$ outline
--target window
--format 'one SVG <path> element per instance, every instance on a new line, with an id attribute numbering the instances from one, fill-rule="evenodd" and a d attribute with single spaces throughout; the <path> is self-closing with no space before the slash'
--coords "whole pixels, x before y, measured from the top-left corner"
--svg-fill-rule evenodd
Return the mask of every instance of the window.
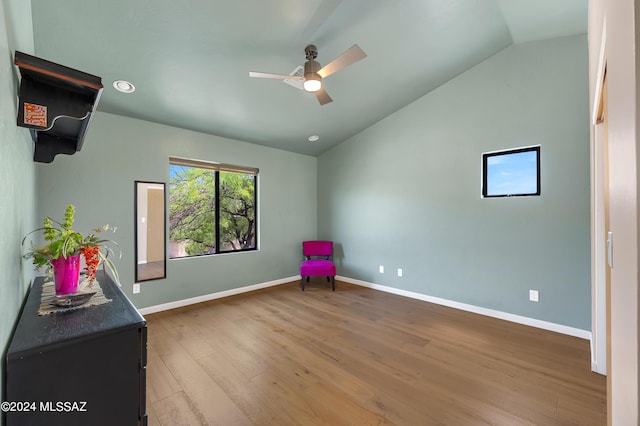
<path id="1" fill-rule="evenodd" d="M 540 146 L 529 147 L 482 154 L 482 170 L 483 174 L 482 187 L 482 197 L 502 197 L 521 196 L 540 195 Z"/>
<path id="2" fill-rule="evenodd" d="M 171 157 L 170 161 L 169 206 L 169 220 L 170 258 L 176 258 L 252 250 L 256 250 L 257 228 L 257 179 L 258 169 L 192 160 L 181 159 Z"/>

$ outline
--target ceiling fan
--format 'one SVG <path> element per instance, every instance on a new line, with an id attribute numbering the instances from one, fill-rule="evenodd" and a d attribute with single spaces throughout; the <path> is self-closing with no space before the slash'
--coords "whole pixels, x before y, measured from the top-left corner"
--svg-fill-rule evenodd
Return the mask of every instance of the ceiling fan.
<path id="1" fill-rule="evenodd" d="M 332 102 L 332 98 L 328 94 L 322 86 L 322 79 L 366 57 L 367 56 L 356 43 L 350 48 L 325 66 L 321 68 L 320 63 L 315 60 L 318 54 L 316 46 L 310 43 L 305 49 L 305 54 L 307 61 L 304 65 L 304 75 L 286 75 L 256 72 L 249 72 L 250 77 L 266 78 L 286 80 L 302 80 L 305 91 L 313 92 L 321 105 Z"/>

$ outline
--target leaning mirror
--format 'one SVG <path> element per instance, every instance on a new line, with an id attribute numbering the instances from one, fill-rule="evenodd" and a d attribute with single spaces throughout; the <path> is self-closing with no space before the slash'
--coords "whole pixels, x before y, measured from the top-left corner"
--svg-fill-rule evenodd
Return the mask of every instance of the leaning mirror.
<path id="1" fill-rule="evenodd" d="M 155 182 L 135 181 L 135 245 L 135 282 L 145 281 L 166 278 L 166 242 L 165 207 L 165 182 Z"/>

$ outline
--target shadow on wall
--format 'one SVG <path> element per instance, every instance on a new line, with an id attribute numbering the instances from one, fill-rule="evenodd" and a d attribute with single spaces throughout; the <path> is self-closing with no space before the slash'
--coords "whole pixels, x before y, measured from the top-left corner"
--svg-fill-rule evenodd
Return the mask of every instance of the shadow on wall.
<path id="1" fill-rule="evenodd" d="M 344 252 L 342 244 L 334 242 L 333 247 L 333 261 L 337 268 L 341 268 L 343 265 L 344 256 Z"/>

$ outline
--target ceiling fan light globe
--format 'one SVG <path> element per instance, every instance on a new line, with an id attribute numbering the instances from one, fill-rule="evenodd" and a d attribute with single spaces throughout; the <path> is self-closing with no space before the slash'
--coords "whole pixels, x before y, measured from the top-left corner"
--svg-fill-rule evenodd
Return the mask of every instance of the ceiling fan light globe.
<path id="1" fill-rule="evenodd" d="M 315 92 L 321 89 L 321 81 L 319 80 L 312 79 L 310 80 L 305 80 L 303 86 L 304 84 L 304 89 L 309 92 Z"/>

